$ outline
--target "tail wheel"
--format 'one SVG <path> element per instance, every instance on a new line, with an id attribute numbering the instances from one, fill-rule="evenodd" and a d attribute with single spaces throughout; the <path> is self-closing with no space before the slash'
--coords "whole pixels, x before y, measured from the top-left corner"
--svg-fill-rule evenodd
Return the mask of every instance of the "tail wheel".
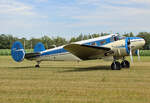
<path id="1" fill-rule="evenodd" d="M 130 68 L 130 62 L 126 60 L 125 60 L 121 62 L 121 67 L 124 68 Z"/>
<path id="2" fill-rule="evenodd" d="M 115 63 L 114 61 L 111 65 L 111 69 L 114 70 L 121 70 L 121 66 L 120 62 L 115 61 Z"/>
<path id="3" fill-rule="evenodd" d="M 41 61 L 37 61 L 37 65 L 35 65 L 35 68 L 40 68 L 40 65 Z"/>
<path id="4" fill-rule="evenodd" d="M 40 68 L 40 65 L 35 65 L 35 68 Z"/>

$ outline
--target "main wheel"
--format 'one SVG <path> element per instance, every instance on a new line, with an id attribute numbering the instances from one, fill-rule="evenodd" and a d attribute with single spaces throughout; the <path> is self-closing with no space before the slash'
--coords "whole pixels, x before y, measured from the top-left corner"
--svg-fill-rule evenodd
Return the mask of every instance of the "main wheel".
<path id="1" fill-rule="evenodd" d="M 121 69 L 121 65 L 120 62 L 113 62 L 111 65 L 111 69 L 114 70 L 120 70 Z"/>
<path id="2" fill-rule="evenodd" d="M 39 65 L 35 65 L 36 68 L 40 68 L 40 66 Z"/>
<path id="3" fill-rule="evenodd" d="M 125 60 L 121 62 L 121 67 L 124 68 L 130 68 L 130 62 L 126 60 Z"/>

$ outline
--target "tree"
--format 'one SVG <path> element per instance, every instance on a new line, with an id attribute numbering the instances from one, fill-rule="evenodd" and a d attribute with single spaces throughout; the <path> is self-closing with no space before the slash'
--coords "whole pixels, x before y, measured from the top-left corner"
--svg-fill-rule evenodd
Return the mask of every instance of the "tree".
<path id="1" fill-rule="evenodd" d="M 51 38 L 45 35 L 46 36 L 44 36 L 41 38 L 41 42 L 44 44 L 46 49 L 53 48 L 54 42 Z"/>
<path id="2" fill-rule="evenodd" d="M 66 44 L 67 44 L 67 43 L 66 39 L 58 36 L 59 37 L 53 38 L 54 45 L 59 46 Z"/>
<path id="3" fill-rule="evenodd" d="M 83 40 L 83 34 L 80 34 L 76 39 L 76 41 L 80 41 Z"/>
<path id="4" fill-rule="evenodd" d="M 92 36 L 93 38 L 100 37 L 100 34 L 92 34 Z"/>
<path id="5" fill-rule="evenodd" d="M 0 49 L 10 49 L 10 41 L 8 35 L 2 34 L 0 36 Z"/>
<path id="6" fill-rule="evenodd" d="M 69 43 L 76 42 L 77 41 L 75 37 L 72 37 L 69 41 Z"/>
<path id="7" fill-rule="evenodd" d="M 28 47 L 31 49 L 33 49 L 35 45 L 39 42 L 41 42 L 41 39 L 37 38 L 32 38 L 29 40 Z"/>
<path id="8" fill-rule="evenodd" d="M 143 48 L 146 49 L 150 49 L 150 33 L 146 32 L 141 32 L 136 36 L 139 37 L 140 37 L 144 39 L 146 43 L 145 44 Z"/>
<path id="9" fill-rule="evenodd" d="M 134 37 L 134 35 L 131 31 L 130 33 L 126 33 L 122 35 L 124 36 L 127 37 Z"/>

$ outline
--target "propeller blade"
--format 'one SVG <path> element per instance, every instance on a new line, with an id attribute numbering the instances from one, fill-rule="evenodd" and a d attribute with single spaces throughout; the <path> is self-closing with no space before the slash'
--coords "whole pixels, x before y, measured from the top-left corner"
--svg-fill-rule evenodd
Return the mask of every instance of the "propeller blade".
<path id="1" fill-rule="evenodd" d="M 138 48 L 137 53 L 138 57 L 138 61 L 140 61 L 140 50 Z"/>
<path id="2" fill-rule="evenodd" d="M 127 43 L 128 45 L 129 53 L 132 64 L 133 62 L 132 50 L 130 38 L 129 38 Z"/>
<path id="3" fill-rule="evenodd" d="M 133 59 L 132 52 L 131 43 L 129 47 L 130 47 L 130 58 L 132 63 L 133 63 Z"/>

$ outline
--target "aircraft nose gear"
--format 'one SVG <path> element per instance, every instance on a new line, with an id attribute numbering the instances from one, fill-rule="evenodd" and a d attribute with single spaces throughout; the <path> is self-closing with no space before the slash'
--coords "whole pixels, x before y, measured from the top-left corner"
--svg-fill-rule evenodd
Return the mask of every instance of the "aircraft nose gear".
<path id="1" fill-rule="evenodd" d="M 121 69 L 121 65 L 120 62 L 114 61 L 111 65 L 111 69 L 114 70 L 120 70 Z"/>
<path id="2" fill-rule="evenodd" d="M 121 67 L 124 68 L 130 68 L 130 62 L 126 60 L 123 60 L 121 63 Z"/>
<path id="3" fill-rule="evenodd" d="M 35 65 L 36 68 L 40 68 L 40 64 L 39 66 L 40 62 L 41 61 L 37 61 L 37 65 Z"/>

